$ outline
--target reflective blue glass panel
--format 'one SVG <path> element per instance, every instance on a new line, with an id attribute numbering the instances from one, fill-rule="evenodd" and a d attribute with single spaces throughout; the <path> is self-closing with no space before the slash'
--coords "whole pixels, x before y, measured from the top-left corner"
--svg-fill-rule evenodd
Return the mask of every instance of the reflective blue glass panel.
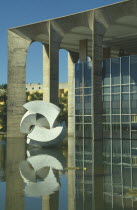
<path id="1" fill-rule="evenodd" d="M 122 84 L 129 83 L 129 56 L 125 56 L 127 57 L 121 57 L 121 82 Z"/>
<path id="2" fill-rule="evenodd" d="M 130 79 L 131 83 L 137 84 L 137 55 L 134 55 L 130 56 Z"/>
<path id="3" fill-rule="evenodd" d="M 112 85 L 116 84 L 120 84 L 120 58 L 114 58 L 112 59 L 111 60 L 111 75 Z"/>
<path id="4" fill-rule="evenodd" d="M 108 60 L 104 60 L 103 63 L 103 68 L 102 72 L 103 80 L 103 85 L 110 85 L 110 59 L 106 59 Z"/>

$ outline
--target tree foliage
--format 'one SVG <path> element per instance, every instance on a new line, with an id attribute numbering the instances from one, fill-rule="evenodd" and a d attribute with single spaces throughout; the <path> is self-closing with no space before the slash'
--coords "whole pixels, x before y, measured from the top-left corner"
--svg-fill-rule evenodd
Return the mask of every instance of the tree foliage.
<path id="1" fill-rule="evenodd" d="M 59 117 L 59 122 L 65 121 L 67 125 L 68 123 L 68 92 L 65 92 L 63 97 L 60 97 L 59 100 L 59 106 L 61 110 Z"/>
<path id="2" fill-rule="evenodd" d="M 1 85 L 0 86 L 0 103 L 1 101 L 0 108 L 0 122 L 1 128 L 0 130 L 5 132 L 7 129 L 7 84 L 3 84 Z"/>
<path id="3" fill-rule="evenodd" d="M 26 100 L 27 102 L 37 100 L 43 100 L 43 93 L 41 93 L 37 91 L 33 93 L 30 93 L 28 90 L 26 93 Z"/>
<path id="4" fill-rule="evenodd" d="M 7 128 L 7 103 L 3 104 L 5 105 L 1 105 L 0 110 L 1 108 L 0 115 L 0 121 L 1 129 L 0 130 L 6 132 Z"/>
<path id="5" fill-rule="evenodd" d="M 7 84 L 4 84 L 0 85 L 0 101 L 6 103 L 7 99 Z"/>

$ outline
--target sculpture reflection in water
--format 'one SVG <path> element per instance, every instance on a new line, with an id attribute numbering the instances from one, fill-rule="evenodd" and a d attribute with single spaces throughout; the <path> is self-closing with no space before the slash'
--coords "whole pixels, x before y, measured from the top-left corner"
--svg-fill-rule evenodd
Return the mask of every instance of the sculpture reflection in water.
<path id="1" fill-rule="evenodd" d="M 20 173 L 23 179 L 26 184 L 25 189 L 25 193 L 27 196 L 34 197 L 38 197 L 52 194 L 56 191 L 58 191 L 60 187 L 59 176 L 59 171 L 63 172 L 63 168 L 65 167 L 66 162 L 64 156 L 58 151 L 50 150 L 38 149 L 34 148 L 29 151 L 27 151 L 27 154 L 28 158 L 20 163 Z"/>
<path id="2" fill-rule="evenodd" d="M 27 134 L 27 144 L 33 145 L 34 146 L 49 147 L 54 146 L 58 146 L 63 140 L 66 134 L 66 125 L 64 121 L 60 124 L 56 120 L 60 112 L 60 108 L 55 105 L 54 104 L 42 101 L 31 101 L 33 102 L 29 102 L 24 105 L 24 108 L 28 110 L 23 117 L 20 124 L 20 131 Z"/>

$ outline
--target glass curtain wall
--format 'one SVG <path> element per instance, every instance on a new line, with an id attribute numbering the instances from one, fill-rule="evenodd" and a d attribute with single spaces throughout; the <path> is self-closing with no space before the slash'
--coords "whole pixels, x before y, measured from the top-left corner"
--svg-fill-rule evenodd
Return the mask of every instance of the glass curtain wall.
<path id="1" fill-rule="evenodd" d="M 75 190 L 76 188 L 76 201 L 76 209 L 80 209 L 82 210 L 87 209 L 91 209 L 92 207 L 92 196 L 91 198 L 92 185 L 91 174 L 88 174 L 92 172 L 92 140 L 91 142 L 92 134 L 92 112 L 91 108 L 92 92 L 92 86 L 91 75 L 92 71 L 91 66 L 91 62 L 82 62 L 84 63 L 79 63 L 75 64 L 75 136 L 76 140 L 75 161 L 75 165 L 77 169 L 75 173 L 76 181 Z M 88 168 L 90 170 L 85 170 Z M 80 169 L 80 174 L 79 172 Z"/>
<path id="2" fill-rule="evenodd" d="M 137 55 L 130 56 L 126 56 L 117 58 L 108 59 L 103 61 L 103 79 L 102 83 L 103 99 L 103 138 L 124 139 L 137 139 Z"/>
<path id="3" fill-rule="evenodd" d="M 78 138 L 91 138 L 92 136 L 91 130 L 92 126 L 92 118 L 91 101 L 92 95 L 91 72 L 91 62 L 82 62 L 84 63 L 79 63 L 75 64 L 75 127 L 75 137 Z"/>

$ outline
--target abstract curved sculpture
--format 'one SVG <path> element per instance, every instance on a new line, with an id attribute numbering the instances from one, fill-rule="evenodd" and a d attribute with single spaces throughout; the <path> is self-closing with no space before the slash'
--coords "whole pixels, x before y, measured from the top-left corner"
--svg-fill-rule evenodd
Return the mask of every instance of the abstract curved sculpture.
<path id="1" fill-rule="evenodd" d="M 66 125 L 64 121 L 60 124 L 57 123 L 56 119 L 60 112 L 60 108 L 55 105 L 54 104 L 42 101 L 33 101 L 25 104 L 24 107 L 28 110 L 24 115 L 21 121 L 20 126 L 20 131 L 24 133 L 28 134 L 27 139 L 27 143 L 32 145 L 35 146 L 57 146 L 64 138 L 66 134 Z"/>

